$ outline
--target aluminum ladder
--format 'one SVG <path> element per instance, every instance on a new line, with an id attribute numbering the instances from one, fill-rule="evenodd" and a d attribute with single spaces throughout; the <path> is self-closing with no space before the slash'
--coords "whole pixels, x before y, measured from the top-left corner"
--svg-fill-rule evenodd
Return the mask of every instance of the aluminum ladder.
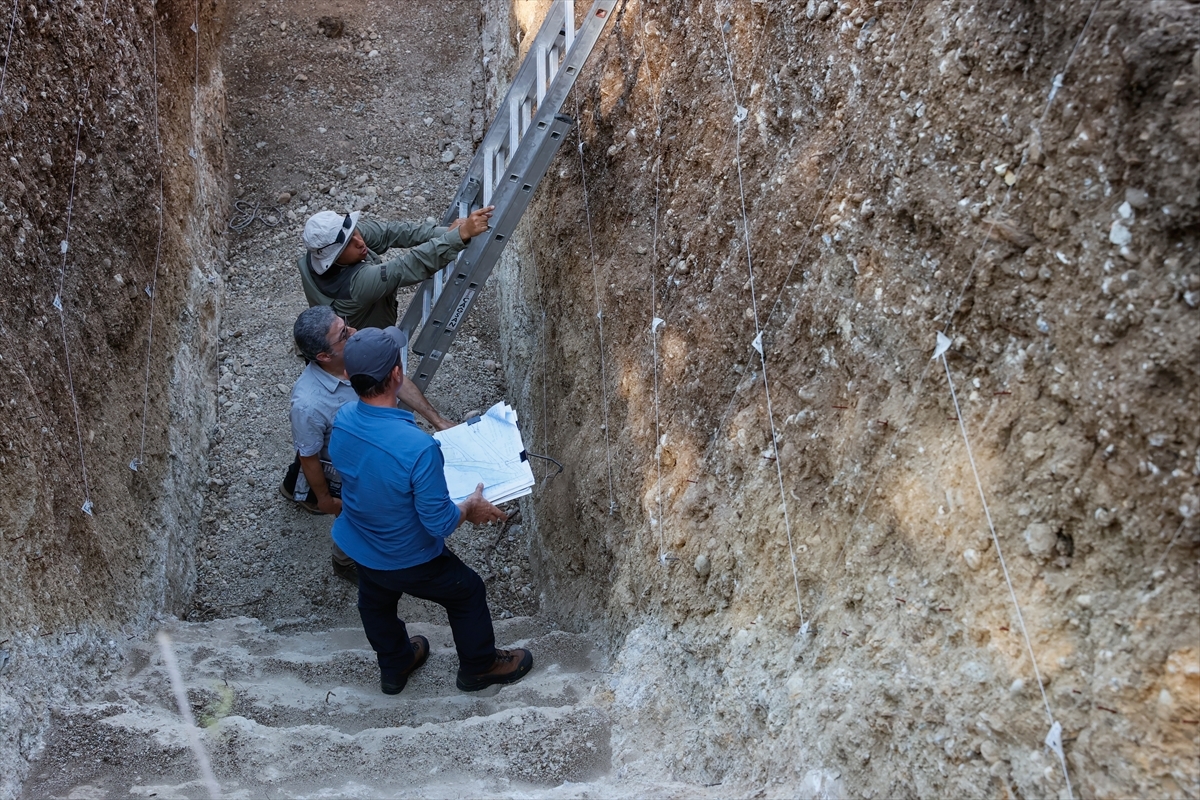
<path id="1" fill-rule="evenodd" d="M 424 392 L 476 300 L 559 147 L 575 120 L 559 112 L 581 69 L 612 14 L 618 0 L 595 0 L 578 30 L 574 29 L 574 0 L 553 0 L 549 11 L 464 176 L 457 193 L 442 219 L 443 226 L 486 205 L 495 205 L 489 229 L 474 238 L 450 265 L 420 284 L 398 326 L 408 335 L 411 349 L 418 359 L 410 379 Z"/>

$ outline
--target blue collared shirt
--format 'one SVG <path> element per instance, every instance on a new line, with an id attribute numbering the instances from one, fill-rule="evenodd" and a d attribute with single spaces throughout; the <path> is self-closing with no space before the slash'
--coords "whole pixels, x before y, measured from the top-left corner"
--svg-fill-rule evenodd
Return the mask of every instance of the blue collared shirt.
<path id="1" fill-rule="evenodd" d="M 372 569 L 393 570 L 424 564 L 442 553 L 445 540 L 458 526 L 460 511 L 450 499 L 444 476 L 444 462 L 439 443 L 416 425 L 412 413 L 393 408 L 381 408 L 358 401 L 345 404 L 336 416 L 329 444 L 330 455 L 342 479 L 342 511 L 331 529 L 334 540 L 353 560 Z"/>

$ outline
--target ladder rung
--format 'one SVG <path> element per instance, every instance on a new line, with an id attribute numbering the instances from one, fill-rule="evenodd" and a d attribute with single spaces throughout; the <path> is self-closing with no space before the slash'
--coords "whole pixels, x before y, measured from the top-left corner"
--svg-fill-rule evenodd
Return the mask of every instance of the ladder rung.
<path id="1" fill-rule="evenodd" d="M 547 70 L 547 62 L 550 52 L 549 48 L 540 44 L 536 44 L 532 54 L 534 56 L 536 65 L 536 101 L 540 107 L 549 81 Z"/>

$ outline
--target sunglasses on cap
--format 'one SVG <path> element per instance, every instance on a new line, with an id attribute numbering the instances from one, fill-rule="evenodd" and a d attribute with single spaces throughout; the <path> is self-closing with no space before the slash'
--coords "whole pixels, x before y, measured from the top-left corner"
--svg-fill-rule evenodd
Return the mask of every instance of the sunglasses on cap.
<path id="1" fill-rule="evenodd" d="M 348 213 L 345 217 L 341 229 L 334 240 L 329 245 L 323 246 L 326 247 L 343 244 L 346 240 L 347 233 L 353 229 L 353 224 L 351 214 Z"/>

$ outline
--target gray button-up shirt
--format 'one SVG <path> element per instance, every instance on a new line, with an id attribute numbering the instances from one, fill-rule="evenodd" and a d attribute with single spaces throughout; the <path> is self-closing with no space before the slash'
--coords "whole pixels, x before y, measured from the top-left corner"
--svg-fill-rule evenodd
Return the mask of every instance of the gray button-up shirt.
<path id="1" fill-rule="evenodd" d="M 328 446 L 335 416 L 343 404 L 358 399 L 349 381 L 340 379 L 323 369 L 315 362 L 310 362 L 296 382 L 291 393 L 290 421 L 295 449 L 303 457 L 318 455 L 324 464 L 327 478 L 332 482 L 340 483 L 340 478 L 330 465 Z"/>

